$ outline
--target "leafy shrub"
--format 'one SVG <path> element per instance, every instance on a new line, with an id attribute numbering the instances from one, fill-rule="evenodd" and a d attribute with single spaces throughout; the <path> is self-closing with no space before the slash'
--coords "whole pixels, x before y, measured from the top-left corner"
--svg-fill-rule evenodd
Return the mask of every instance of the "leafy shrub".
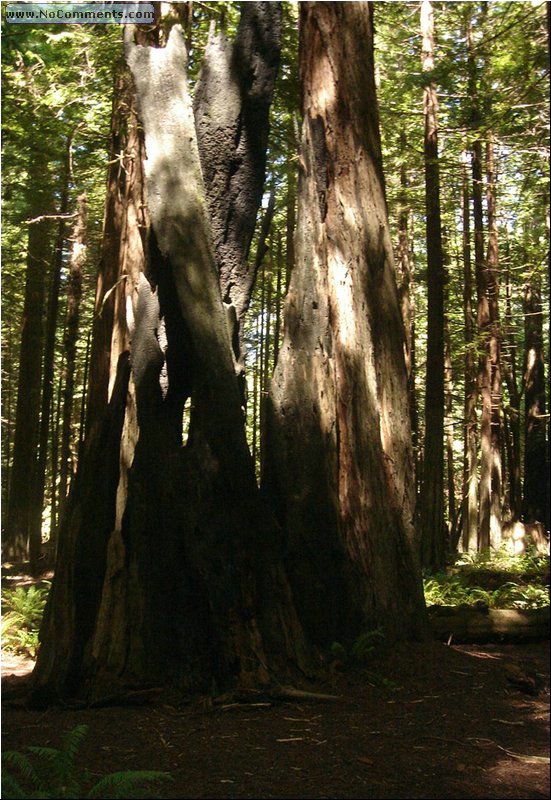
<path id="1" fill-rule="evenodd" d="M 45 586 L 18 587 L 14 589 L 3 589 L 2 594 L 2 647 L 8 650 L 29 655 L 35 658 L 38 647 L 38 633 L 51 584 L 47 581 Z"/>
<path id="2" fill-rule="evenodd" d="M 428 605 L 483 605 L 489 608 L 511 608 L 528 609 L 544 607 L 549 604 L 549 558 L 531 555 L 513 556 L 504 550 L 500 550 L 490 562 L 486 554 L 464 554 L 445 572 L 424 577 L 425 599 Z"/>
<path id="3" fill-rule="evenodd" d="M 548 584 L 549 578 L 549 557 L 533 553 L 518 555 L 511 554 L 504 545 L 490 557 L 489 552 L 473 553 L 464 553 L 459 555 L 453 567 L 460 569 L 463 574 L 476 576 L 478 574 L 493 573 L 506 574 L 510 577 L 522 578 L 526 581 L 529 580 Z"/>
<path id="4" fill-rule="evenodd" d="M 64 735 L 60 749 L 45 747 L 30 747 L 26 748 L 34 759 L 18 751 L 3 751 L 2 756 L 2 797 L 8 800 L 18 800 L 24 798 L 125 798 L 154 797 L 151 784 L 173 780 L 168 773 L 156 771 L 124 771 L 112 773 L 99 778 L 90 788 L 84 788 L 94 781 L 94 777 L 87 770 L 79 771 L 74 763 L 80 746 L 89 728 L 85 725 L 78 725 L 72 730 Z"/>

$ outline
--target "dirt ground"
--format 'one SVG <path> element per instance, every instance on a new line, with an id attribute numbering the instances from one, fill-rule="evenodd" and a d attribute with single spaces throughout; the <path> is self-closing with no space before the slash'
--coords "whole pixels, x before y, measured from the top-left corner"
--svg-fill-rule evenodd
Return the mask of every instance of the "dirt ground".
<path id="1" fill-rule="evenodd" d="M 269 706 L 203 705 L 180 705 L 161 696 L 143 706 L 94 709 L 51 708 L 45 711 L 31 711 L 12 697 L 13 689 L 26 681 L 31 663 L 8 657 L 3 660 L 2 748 L 19 751 L 30 745 L 58 746 L 63 733 L 84 722 L 90 729 L 80 751 L 80 764 L 99 776 L 119 769 L 152 769 L 170 772 L 174 781 L 161 789 L 158 797 L 173 798 L 548 798 L 549 794 L 549 642 L 518 645 L 449 646 L 436 643 L 404 646 L 369 665 L 369 671 L 339 672 L 330 684 L 308 688 L 337 695 L 338 701 L 279 702 Z"/>

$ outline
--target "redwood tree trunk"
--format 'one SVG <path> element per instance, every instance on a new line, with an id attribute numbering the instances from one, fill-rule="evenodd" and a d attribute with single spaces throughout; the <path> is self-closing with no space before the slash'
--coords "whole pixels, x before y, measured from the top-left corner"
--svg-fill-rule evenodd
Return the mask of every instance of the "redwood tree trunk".
<path id="1" fill-rule="evenodd" d="M 127 203 L 121 236 L 126 300 L 115 315 L 111 354 L 121 349 L 108 411 L 90 433 L 86 453 L 71 491 L 60 544 L 59 566 L 42 632 L 44 638 L 35 675 L 36 692 L 81 695 L 96 700 L 140 682 L 175 680 L 181 688 L 218 689 L 233 682 L 265 683 L 289 661 L 307 667 L 307 653 L 280 562 L 280 534 L 258 495 L 252 459 L 247 448 L 239 388 L 220 289 L 185 70 L 186 55 L 182 32 L 175 26 L 165 48 L 136 45 L 129 29 L 125 48 L 136 86 L 141 127 L 145 136 L 134 153 L 134 197 L 145 196 L 150 226 L 146 252 L 142 248 L 133 203 Z M 182 412 L 187 396 L 192 395 L 189 437 L 182 448 Z M 145 182 L 140 180 L 142 160 L 145 167 Z"/>
<path id="2" fill-rule="evenodd" d="M 490 414 L 491 501 L 490 506 L 490 545 L 497 550 L 501 544 L 502 484 L 502 462 L 501 453 L 502 435 L 501 431 L 502 403 L 501 354 L 501 335 L 499 317 L 499 262 L 496 193 L 495 141 L 491 132 L 486 147 L 487 190 L 488 246 L 486 261 L 489 316 L 488 341 L 488 365 L 491 403 Z"/>
<path id="3" fill-rule="evenodd" d="M 36 575 L 41 549 L 42 515 L 44 502 L 48 453 L 53 436 L 52 415 L 54 392 L 54 369 L 56 337 L 58 320 L 59 298 L 65 241 L 66 220 L 62 217 L 58 222 L 58 227 L 52 262 L 46 319 L 44 347 L 41 408 L 38 443 L 38 451 L 33 478 L 34 489 L 32 514 L 29 535 L 29 556 L 31 572 Z M 65 166 L 59 212 L 64 217 L 68 210 L 72 137 L 69 137 L 66 144 Z"/>
<path id="4" fill-rule="evenodd" d="M 382 174 L 377 105 L 374 82 L 372 8 L 368 3 L 310 3 L 300 7 L 300 67 L 302 83 L 303 129 L 299 179 L 296 254 L 285 310 L 285 333 L 270 393 L 267 460 L 264 487 L 273 499 L 286 534 L 286 561 L 301 622 L 316 645 L 353 641 L 360 632 L 382 625 L 388 638 L 418 634 L 424 627 L 423 601 L 413 528 L 414 482 L 403 331 L 397 293 Z"/>
<path id="5" fill-rule="evenodd" d="M 86 243 L 87 203 L 85 195 L 81 195 L 77 200 L 78 206 L 77 219 L 73 229 L 71 251 L 69 262 L 69 276 L 67 290 L 67 300 L 66 325 L 64 341 L 65 357 L 65 372 L 64 379 L 60 471 L 59 503 L 61 514 L 66 500 L 67 489 L 72 476 L 72 461 L 71 450 L 76 354 L 78 338 L 80 303 L 82 291 L 82 271 L 86 258 Z"/>
<path id="6" fill-rule="evenodd" d="M 147 220 L 144 212 L 145 199 L 142 193 L 142 143 L 138 128 L 132 79 L 128 70 L 118 67 L 114 81 L 106 197 L 102 243 L 97 277 L 92 340 L 90 358 L 88 391 L 85 429 L 87 436 L 96 422 L 100 424 L 111 393 L 121 347 L 117 348 L 118 352 L 112 352 L 112 341 L 117 316 L 124 312 L 127 279 L 124 266 L 125 261 L 139 258 L 139 249 L 143 250 Z M 125 230 L 131 230 L 130 240 L 125 234 Z M 134 236 L 141 233 L 139 242 Z"/>
<path id="7" fill-rule="evenodd" d="M 520 423 L 521 392 L 519 389 L 517 375 L 517 354 L 514 318 L 512 308 L 512 289 L 509 266 L 506 275 L 506 305 L 504 338 L 505 346 L 502 361 L 503 372 L 509 395 L 509 405 L 504 408 L 504 433 L 507 456 L 508 492 L 509 508 L 513 521 L 519 520 L 522 512 L 521 450 Z"/>
<path id="8" fill-rule="evenodd" d="M 400 169 L 400 185 L 401 189 L 399 221 L 397 269 L 399 298 L 405 335 L 405 356 L 408 381 L 408 389 L 414 458 L 417 463 L 418 433 L 418 413 L 415 388 L 415 307 L 414 280 L 414 268 L 413 253 L 410 238 L 409 227 L 411 212 L 407 195 L 408 181 L 407 170 L 405 160 L 405 152 L 407 145 L 405 130 L 400 132 L 400 142 L 403 158 Z"/>
<path id="9" fill-rule="evenodd" d="M 224 33 L 211 30 L 194 96 L 194 109 L 199 149 L 212 228 L 222 299 L 227 306 L 231 306 L 235 321 L 232 333 L 232 344 L 239 374 L 244 373 L 243 334 L 243 319 L 251 298 L 259 262 L 248 263 L 249 251 L 255 228 L 256 215 L 261 202 L 264 184 L 269 126 L 269 112 L 279 62 L 282 6 L 280 2 L 250 2 L 243 4 L 235 42 L 230 45 Z"/>
<path id="10" fill-rule="evenodd" d="M 475 321 L 473 311 L 473 297 L 471 251 L 471 236 L 468 177 L 465 162 L 462 168 L 462 201 L 464 285 L 463 296 L 465 353 L 464 374 L 464 417 L 465 421 L 463 483 L 462 548 L 464 552 L 475 552 L 477 548 L 478 516 L 477 431 L 477 417 L 476 410 L 478 398 L 478 385 L 475 349 Z"/>
<path id="11" fill-rule="evenodd" d="M 424 137 L 427 264 L 427 291 L 428 299 L 427 322 L 427 348 L 424 457 L 418 516 L 421 529 L 423 566 L 433 569 L 442 568 L 445 563 L 447 540 L 444 512 L 444 275 L 444 264 L 440 204 L 440 190 L 436 86 L 430 79 L 424 90 L 425 133 Z M 421 26 L 423 38 L 423 71 L 430 75 L 434 68 L 434 28 L 432 4 L 429 0 L 424 0 L 421 6 Z"/>
<path id="12" fill-rule="evenodd" d="M 534 275 L 525 286 L 524 295 L 525 329 L 525 344 L 526 350 L 524 383 L 525 381 L 525 445 L 523 515 L 525 522 L 542 522 L 549 531 L 549 492 L 548 449 L 546 439 L 546 393 L 542 321 L 543 313 L 541 297 L 541 289 L 538 281 Z"/>
<path id="13" fill-rule="evenodd" d="M 483 181 L 482 143 L 479 137 L 479 129 L 481 121 L 478 93 L 478 73 L 475 57 L 472 21 L 468 15 L 466 27 L 469 79 L 469 92 L 472 104 L 471 124 L 474 140 L 471 145 L 471 158 L 475 269 L 476 293 L 477 300 L 476 321 L 479 347 L 485 341 L 490 315 L 487 284 L 488 280 L 484 242 Z M 478 550 L 487 550 L 490 546 L 491 490 L 491 392 L 487 353 L 483 352 L 479 355 L 478 385 L 481 402 L 480 431 L 480 466 L 479 489 Z"/>
<path id="14" fill-rule="evenodd" d="M 21 561 L 29 557 L 29 539 L 33 521 L 34 499 L 34 477 L 39 428 L 41 385 L 41 366 L 43 346 L 43 319 L 45 295 L 45 280 L 51 256 L 51 223 L 43 219 L 29 225 L 24 307 L 22 323 L 12 468 L 10 474 L 10 489 L 3 541 L 3 557 Z M 50 177 L 44 165 L 42 156 L 33 157 L 29 166 L 28 210 L 31 220 L 50 213 L 52 201 L 48 183 Z"/>

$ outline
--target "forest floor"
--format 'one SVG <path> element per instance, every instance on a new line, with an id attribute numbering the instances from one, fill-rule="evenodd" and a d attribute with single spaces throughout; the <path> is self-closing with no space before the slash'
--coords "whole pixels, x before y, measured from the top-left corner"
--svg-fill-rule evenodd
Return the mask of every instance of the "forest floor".
<path id="1" fill-rule="evenodd" d="M 59 747 L 62 734 L 85 722 L 90 729 L 79 750 L 79 764 L 98 776 L 117 770 L 151 769 L 169 772 L 174 781 L 161 787 L 157 796 L 168 798 L 543 798 L 549 797 L 549 643 L 466 645 L 447 645 L 436 642 L 425 645 L 407 645 L 372 660 L 368 670 L 342 671 L 327 685 L 302 688 L 339 695 L 337 701 L 280 702 L 264 706 L 231 706 L 179 705 L 162 697 L 139 707 L 108 707 L 94 709 L 55 707 L 40 711 L 28 710 L 21 700 L 13 699 L 13 689 L 25 687 L 33 662 L 5 654 L 3 661 L 2 737 L 4 750 L 23 750 L 30 745 Z"/>

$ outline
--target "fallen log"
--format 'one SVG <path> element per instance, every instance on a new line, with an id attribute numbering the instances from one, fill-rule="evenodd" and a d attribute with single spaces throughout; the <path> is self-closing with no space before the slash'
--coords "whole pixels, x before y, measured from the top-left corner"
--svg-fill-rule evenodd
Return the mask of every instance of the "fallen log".
<path id="1" fill-rule="evenodd" d="M 434 635 L 437 639 L 461 642 L 508 641 L 529 641 L 549 638 L 549 624 L 550 616 L 549 607 L 534 609 L 490 609 L 486 607 L 460 606 L 431 606 L 428 610 L 431 627 Z"/>

